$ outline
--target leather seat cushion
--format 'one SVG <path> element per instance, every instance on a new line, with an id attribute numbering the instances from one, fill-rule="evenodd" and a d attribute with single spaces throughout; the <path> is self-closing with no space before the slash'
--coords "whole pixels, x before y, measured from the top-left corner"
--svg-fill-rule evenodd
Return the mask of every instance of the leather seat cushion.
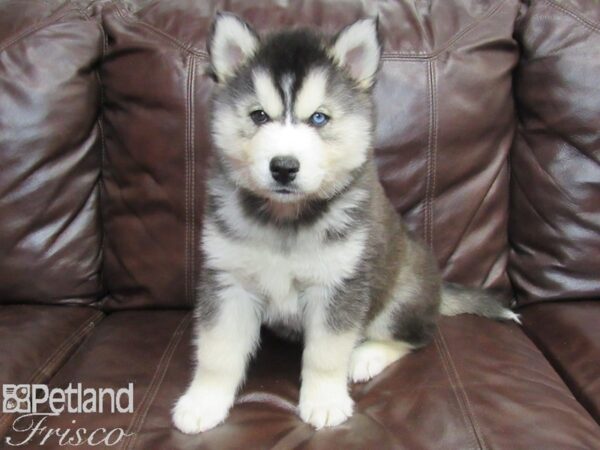
<path id="1" fill-rule="evenodd" d="M 87 307 L 69 306 L 4 305 L 0 307 L 0 386 L 7 384 L 31 384 L 47 382 L 63 364 L 104 315 L 100 311 Z M 13 416 L 8 414 L 0 414 L 0 436 L 11 426 Z M 3 392 L 0 390 L 0 404 L 3 404 Z"/>
<path id="2" fill-rule="evenodd" d="M 438 448 L 441 441 L 446 448 L 599 448 L 600 432 L 595 422 L 577 401 L 537 348 L 515 324 L 498 323 L 472 316 L 444 318 L 432 344 L 396 363 L 370 382 L 352 387 L 352 394 L 356 402 L 355 414 L 348 422 L 337 428 L 316 432 L 294 414 L 298 396 L 301 349 L 298 345 L 279 340 L 265 330 L 261 348 L 251 367 L 247 382 L 225 424 L 201 435 L 187 436 L 174 429 L 171 423 L 170 412 L 178 396 L 182 394 L 191 376 L 191 348 L 192 313 L 184 311 L 127 311 L 113 313 L 103 320 L 80 349 L 53 379 L 51 386 L 65 386 L 72 382 L 81 382 L 85 386 L 122 388 L 134 382 L 134 412 L 130 414 L 64 414 L 49 418 L 45 425 L 51 428 L 76 426 L 88 429 L 121 427 L 134 435 L 121 443 L 124 448 L 157 449 L 238 448 L 242 442 L 245 449 L 290 448 L 398 449 Z"/>
<path id="3" fill-rule="evenodd" d="M 600 301 L 577 301 L 575 302 L 562 302 L 534 305 L 523 310 L 523 320 L 527 334 L 535 342 L 565 381 L 577 398 L 600 424 Z"/>

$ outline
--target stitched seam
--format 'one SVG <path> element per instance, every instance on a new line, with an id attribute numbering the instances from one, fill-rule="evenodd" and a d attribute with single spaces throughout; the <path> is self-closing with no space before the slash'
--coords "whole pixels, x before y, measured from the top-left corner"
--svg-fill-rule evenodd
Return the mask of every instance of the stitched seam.
<path id="1" fill-rule="evenodd" d="M 577 12 L 558 4 L 551 0 L 544 0 L 548 5 L 558 10 L 571 17 L 587 28 L 597 33 L 600 33 L 600 26 L 590 21 L 583 17 Z"/>
<path id="2" fill-rule="evenodd" d="M 192 87 L 193 58 L 188 58 L 188 70 L 186 84 L 186 171 L 186 228 L 186 301 L 190 304 L 191 268 L 191 210 L 190 206 L 191 202 L 191 163 L 190 159 L 191 147 L 191 114 L 192 114 L 190 102 Z"/>
<path id="3" fill-rule="evenodd" d="M 134 448 L 135 444 L 137 441 L 138 433 L 142 426 L 146 418 L 150 408 L 164 380 L 165 375 L 174 354 L 174 352 L 182 338 L 184 329 L 187 329 L 187 325 L 189 324 L 191 315 L 189 313 L 180 324 L 172 337 L 176 338 L 170 342 L 170 347 L 168 350 L 168 355 L 164 367 L 159 376 L 149 400 L 146 405 L 138 423 L 138 425 L 132 440 L 129 442 L 131 443 L 130 448 Z"/>
<path id="4" fill-rule="evenodd" d="M 412 59 L 421 60 L 434 59 L 472 31 L 480 24 L 484 21 L 490 18 L 497 13 L 506 2 L 508 0 L 503 0 L 494 7 L 492 7 L 486 11 L 483 15 L 454 35 L 446 45 L 431 53 L 420 54 L 408 53 L 400 53 L 390 52 L 382 55 L 382 60 L 391 60 L 400 59 L 398 60 Z"/>
<path id="5" fill-rule="evenodd" d="M 103 313 L 97 310 L 95 315 L 85 322 L 78 328 L 66 339 L 56 349 L 40 366 L 28 379 L 28 384 L 32 384 L 42 382 L 46 373 L 49 377 L 48 368 L 56 365 L 56 361 L 62 359 L 65 354 L 74 347 L 81 337 L 89 333 L 94 327 L 99 319 L 103 317 Z M 7 414 L 0 416 L 0 428 L 12 418 L 16 414 Z"/>
<path id="6" fill-rule="evenodd" d="M 470 422 L 478 444 L 479 448 L 483 450 L 487 449 L 480 427 L 470 401 L 450 353 L 443 335 L 438 326 L 439 334 L 439 338 L 441 346 L 444 349 L 448 364 L 452 372 L 456 382 L 456 384 L 463 400 L 469 422 Z"/>
<path id="7" fill-rule="evenodd" d="M 466 409 L 460 396 L 459 395 L 458 390 L 448 364 L 447 357 L 441 346 L 440 342 L 441 330 L 437 324 L 436 326 L 437 330 L 437 334 L 434 338 L 434 342 L 448 380 L 452 389 L 455 398 L 459 407 L 464 424 L 466 430 L 470 431 L 468 434 L 473 449 L 478 448 L 481 450 L 481 446 L 478 444 L 474 429 L 467 415 Z"/>
<path id="8" fill-rule="evenodd" d="M 430 62 L 428 62 L 427 69 L 427 94 L 429 103 L 428 126 L 427 157 L 426 155 L 426 169 L 425 192 L 423 203 L 423 238 L 426 244 L 428 244 L 428 208 L 427 208 L 429 192 L 428 191 L 429 187 L 430 169 L 430 163 L 429 165 L 431 147 L 432 127 L 431 89 L 431 77 Z"/>
<path id="9" fill-rule="evenodd" d="M 184 187 L 185 233 L 184 244 L 185 248 L 184 259 L 184 298 L 189 302 L 189 262 L 189 243 L 190 239 L 189 232 L 189 176 L 189 115 L 189 102 L 191 62 L 191 57 L 188 60 L 188 70 L 187 70 L 185 94 L 186 99 L 184 116 L 185 121 L 184 152 L 185 179 L 184 183 Z"/>
<path id="10" fill-rule="evenodd" d="M 208 58 L 208 54 L 204 51 L 199 50 L 188 46 L 172 36 L 146 22 L 131 16 L 128 11 L 125 10 L 119 6 L 117 6 L 116 10 L 119 17 L 128 23 L 135 24 L 147 29 L 173 45 L 177 48 L 201 58 L 206 59 Z"/>
<path id="11" fill-rule="evenodd" d="M 61 14 L 57 17 L 53 17 L 51 16 L 38 24 L 31 27 L 25 30 L 3 44 L 0 45 L 0 52 L 4 51 L 21 40 L 43 29 L 53 25 L 58 22 L 70 13 L 74 12 L 81 12 L 76 8 L 66 10 L 63 14 Z"/>
<path id="12" fill-rule="evenodd" d="M 187 313 L 183 318 L 173 333 L 166 348 L 162 354 L 149 386 L 143 398 L 138 407 L 138 411 L 133 418 L 127 430 L 127 433 L 133 433 L 129 440 L 124 440 L 121 448 L 125 450 L 133 448 L 137 442 L 138 434 L 163 381 L 171 360 L 178 345 L 191 319 L 191 313 Z"/>
<path id="13" fill-rule="evenodd" d="M 57 347 L 57 348 L 40 366 L 28 379 L 28 383 L 31 384 L 38 380 L 43 380 L 43 375 L 50 366 L 53 365 L 54 361 L 60 359 L 61 355 L 65 353 L 68 349 L 72 348 L 72 344 L 78 340 L 79 336 L 83 334 L 87 328 L 87 323 L 81 326 Z M 0 427 L 12 417 L 16 414 L 6 414 L 0 420 Z"/>
<path id="14" fill-rule="evenodd" d="M 59 356 L 67 351 L 77 339 L 87 331 L 87 328 L 91 328 L 90 324 L 94 325 L 97 318 L 103 314 L 98 311 L 95 315 L 90 318 L 90 322 L 85 322 L 64 341 L 46 360 L 30 378 L 31 383 L 46 371 L 48 367 L 54 364 L 55 360 L 59 359 Z"/>
<path id="15" fill-rule="evenodd" d="M 433 62 L 429 61 L 427 64 L 427 86 L 429 93 L 429 130 L 427 140 L 427 174 L 425 182 L 425 197 L 423 205 L 424 211 L 423 235 L 426 243 L 429 247 L 433 247 L 433 197 L 435 186 L 435 162 L 437 150 L 436 148 L 437 136 L 437 114 L 435 102 L 436 91 L 435 80 L 435 70 Z"/>
<path id="16" fill-rule="evenodd" d="M 82 337 L 88 334 L 95 327 L 98 318 L 99 319 L 104 315 L 98 311 L 98 313 L 90 319 L 90 322 L 87 322 L 66 346 L 64 346 L 60 352 L 55 354 L 55 356 L 50 363 L 42 368 L 39 375 L 39 380 L 43 379 L 42 375 L 50 376 L 49 367 L 56 366 L 56 363 L 61 359 L 62 359 L 67 352 L 72 349 L 75 344 L 80 341 Z M 37 380 L 32 380 L 31 383 L 37 382 Z"/>
<path id="17" fill-rule="evenodd" d="M 190 293 L 189 302 L 191 306 L 194 302 L 194 296 L 195 272 L 196 262 L 195 258 L 197 245 L 195 232 L 196 228 L 196 214 L 195 177 L 196 164 L 195 163 L 195 94 L 196 60 L 192 58 L 191 65 L 190 97 L 190 123 L 191 127 L 190 140 L 190 146 L 191 168 L 190 167 L 191 185 L 190 189 L 191 195 L 191 238 L 190 255 L 191 259 L 190 276 Z"/>
<path id="18" fill-rule="evenodd" d="M 438 126 L 437 93 L 436 69 L 435 61 L 430 62 L 431 66 L 432 93 L 433 127 L 432 150 L 432 160 L 431 183 L 429 204 L 430 224 L 429 222 L 430 230 L 430 247 L 434 248 L 434 222 L 435 216 L 434 205 L 436 189 L 437 173 L 437 162 Z"/>
<path id="19" fill-rule="evenodd" d="M 472 420 L 473 425 L 479 444 L 483 449 L 487 449 L 483 435 L 473 408 L 455 365 L 452 356 L 449 351 L 444 337 L 441 333 L 440 335 L 440 339 L 443 346 L 446 350 L 446 353 L 448 357 L 448 361 L 455 375 L 457 383 L 463 396 L 466 403 L 467 409 L 469 416 Z"/>

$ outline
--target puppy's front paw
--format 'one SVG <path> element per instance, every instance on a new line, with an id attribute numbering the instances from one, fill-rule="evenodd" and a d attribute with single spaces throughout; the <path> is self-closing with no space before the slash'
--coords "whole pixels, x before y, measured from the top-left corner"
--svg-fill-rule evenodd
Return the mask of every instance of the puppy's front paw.
<path id="1" fill-rule="evenodd" d="M 339 425 L 347 420 L 352 415 L 353 407 L 353 401 L 345 389 L 333 389 L 329 391 L 323 389 L 318 392 L 302 395 L 299 406 L 300 416 L 302 420 L 312 425 L 317 429 Z"/>
<path id="2" fill-rule="evenodd" d="M 173 423 L 182 432 L 188 434 L 194 434 L 206 431 L 221 423 L 226 417 L 233 402 L 233 396 L 228 396 L 223 393 L 202 391 L 189 391 L 179 399 L 173 410 Z"/>

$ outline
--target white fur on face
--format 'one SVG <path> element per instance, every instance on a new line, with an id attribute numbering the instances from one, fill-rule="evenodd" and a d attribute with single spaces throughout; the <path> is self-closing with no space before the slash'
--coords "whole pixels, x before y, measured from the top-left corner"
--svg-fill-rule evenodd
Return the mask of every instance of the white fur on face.
<path id="1" fill-rule="evenodd" d="M 295 115 L 299 120 L 304 121 L 308 119 L 312 114 L 318 111 L 329 115 L 331 113 L 323 109 L 326 97 L 327 81 L 327 72 L 323 69 L 313 69 L 305 78 L 298 92 L 294 108 Z"/>
<path id="2" fill-rule="evenodd" d="M 222 14 L 216 18 L 214 34 L 210 44 L 211 61 L 218 79 L 221 81 L 233 75 L 238 67 L 250 57 L 255 51 L 258 45 L 258 39 L 246 23 L 233 15 L 229 14 Z"/>
<path id="3" fill-rule="evenodd" d="M 229 163 L 233 178 L 241 186 L 261 195 L 284 203 L 296 202 L 307 196 L 325 198 L 334 194 L 346 185 L 353 170 L 361 166 L 367 159 L 372 137 L 371 123 L 368 110 L 350 110 L 327 90 L 328 75 L 324 67 L 316 67 L 307 74 L 296 95 L 294 104 L 290 105 L 292 77 L 283 76 L 280 90 L 266 69 L 256 69 L 252 76 L 255 94 L 249 93 L 247 98 L 238 98 L 235 104 L 219 104 L 214 116 L 213 129 L 215 143 Z M 270 168 L 271 159 L 278 156 L 295 157 L 300 163 L 300 169 L 292 186 L 297 194 L 285 195 L 274 193 L 280 186 L 273 180 Z M 261 125 L 254 124 L 248 115 L 255 109 L 262 109 L 272 118 L 271 122 Z M 307 121 L 314 112 L 321 112 L 330 116 L 330 122 L 319 128 L 309 125 Z"/>
<path id="4" fill-rule="evenodd" d="M 296 124 L 272 122 L 262 126 L 252 139 L 249 146 L 251 171 L 254 180 L 264 189 L 276 188 L 276 184 L 272 178 L 269 166 L 271 159 L 278 156 L 288 156 L 297 158 L 300 163 L 300 169 L 294 183 L 303 193 L 310 194 L 314 193 L 318 190 L 325 175 L 325 169 L 323 165 L 323 158 L 325 151 L 322 140 L 315 129 L 305 124 Z"/>
<path id="5" fill-rule="evenodd" d="M 370 19 L 364 19 L 356 22 L 343 30 L 337 38 L 331 50 L 332 56 L 341 66 L 346 67 L 350 74 L 359 84 L 362 88 L 368 88 L 373 84 L 379 63 L 381 52 L 377 36 L 376 20 Z"/>
<path id="6" fill-rule="evenodd" d="M 371 141 L 371 124 L 364 115 L 351 113 L 341 115 L 331 121 L 323 130 L 322 135 L 327 145 L 325 167 L 327 167 L 326 175 L 322 182 L 324 190 L 336 189 L 336 184 L 344 182 L 351 171 L 361 166 L 367 159 Z"/>
<path id="7" fill-rule="evenodd" d="M 266 71 L 262 70 L 257 70 L 253 72 L 253 80 L 259 107 L 256 109 L 263 109 L 273 120 L 281 117 L 284 111 L 284 106 L 280 95 L 272 79 Z"/>

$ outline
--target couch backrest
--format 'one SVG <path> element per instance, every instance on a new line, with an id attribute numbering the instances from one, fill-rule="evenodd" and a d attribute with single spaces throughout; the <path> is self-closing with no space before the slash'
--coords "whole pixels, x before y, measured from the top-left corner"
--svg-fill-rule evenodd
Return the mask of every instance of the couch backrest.
<path id="1" fill-rule="evenodd" d="M 378 117 L 376 152 L 380 176 L 389 197 L 408 224 L 433 249 L 447 279 L 475 286 L 491 286 L 510 291 L 509 274 L 522 303 L 548 298 L 598 296 L 598 147 L 598 58 L 588 57 L 598 40 L 596 0 L 534 0 L 528 8 L 518 0 L 435 0 L 419 2 L 297 1 L 226 2 L 186 0 L 82 1 L 74 3 L 10 0 L 0 6 L 0 302 L 97 302 L 105 309 L 192 306 L 201 259 L 198 247 L 206 164 L 211 152 L 207 130 L 208 106 L 213 84 L 203 73 L 207 63 L 206 38 L 215 11 L 226 9 L 241 15 L 261 31 L 287 26 L 310 25 L 331 33 L 358 18 L 378 14 L 384 43 L 383 62 L 375 92 Z M 516 87 L 519 109 L 515 114 L 512 77 L 517 66 Z M 512 179 L 509 183 L 509 154 L 518 121 L 519 130 L 510 160 Z"/>
<path id="2" fill-rule="evenodd" d="M 516 32 L 522 44 L 523 55 L 515 78 L 520 122 L 511 158 L 512 166 L 510 236 L 512 245 L 509 273 L 521 304 L 543 301 L 600 298 L 600 3 L 595 0 L 579 0 L 561 1 L 534 1 L 518 25 Z"/>
<path id="3" fill-rule="evenodd" d="M 286 26 L 313 25 L 332 33 L 362 16 L 379 14 L 384 44 L 383 63 L 375 93 L 377 101 L 377 160 L 384 185 L 395 207 L 435 251 L 448 279 L 469 284 L 508 288 L 507 262 L 508 174 L 507 158 L 514 132 L 511 74 L 518 61 L 518 48 L 511 35 L 519 7 L 517 1 L 423 1 L 417 8 L 410 2 L 383 3 L 345 2 L 290 2 L 285 8 L 277 1 L 227 3 L 227 8 L 248 20 L 260 31 Z M 106 281 L 110 295 L 105 307 L 186 306 L 193 302 L 195 282 L 202 263 L 198 250 L 205 162 L 210 151 L 206 125 L 212 81 L 203 75 L 207 61 L 206 38 L 214 12 L 224 7 L 223 3 L 176 0 L 142 2 L 127 6 L 117 5 L 104 9 L 103 20 L 109 44 L 101 72 L 104 94 L 104 129 L 105 143 L 103 212 L 106 233 L 105 254 Z"/>
<path id="4" fill-rule="evenodd" d="M 102 257 L 99 213 L 100 141 L 98 118 L 100 99 L 100 86 L 94 67 L 100 58 L 103 44 L 102 33 L 98 23 L 89 19 L 76 5 L 28 0 L 11 0 L 0 3 L 0 303 L 91 303 L 102 295 L 100 275 Z"/>

